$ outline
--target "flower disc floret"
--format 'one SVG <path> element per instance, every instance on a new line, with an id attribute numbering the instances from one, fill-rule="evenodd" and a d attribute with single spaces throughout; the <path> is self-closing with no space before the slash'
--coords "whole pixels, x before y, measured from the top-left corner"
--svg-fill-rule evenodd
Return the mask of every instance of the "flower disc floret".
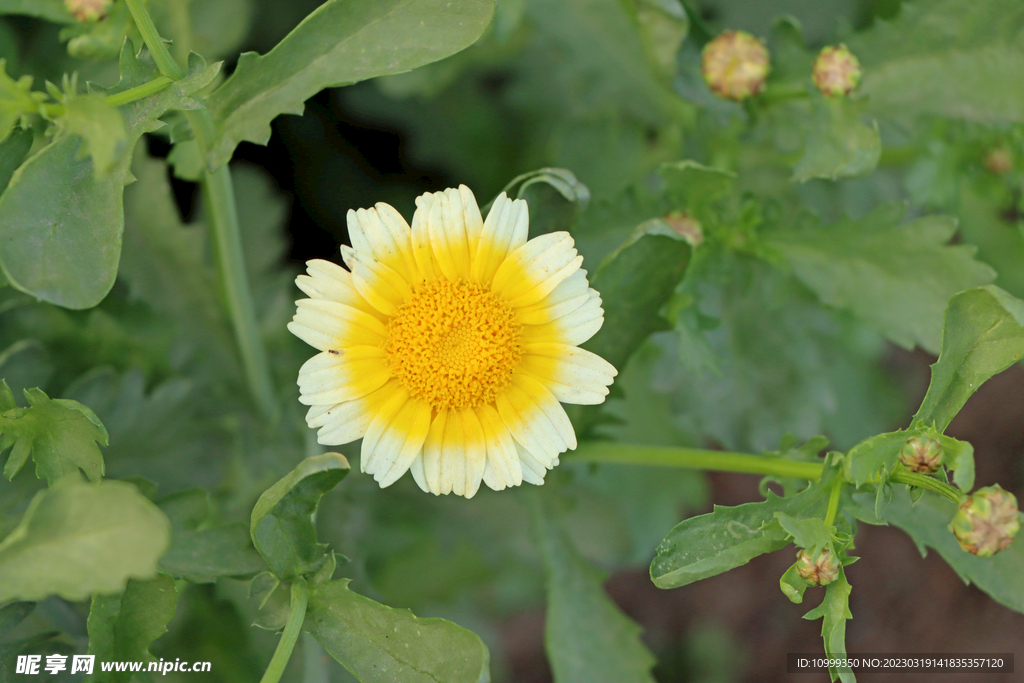
<path id="1" fill-rule="evenodd" d="M 557 231 L 528 240 L 528 213 L 525 201 L 498 195 L 485 221 L 468 187 L 419 196 L 411 226 L 387 203 L 347 214 L 351 246 L 341 247 L 347 269 L 320 259 L 311 261 L 296 283 L 310 297 L 299 301 L 289 330 L 321 352 L 304 363 L 298 378 L 301 402 L 310 406 L 306 418 L 322 444 L 339 445 L 362 438 L 360 468 L 385 488 L 408 472 L 424 491 L 473 497 L 482 482 L 496 491 L 525 482 L 542 485 L 546 472 L 558 464 L 561 452 L 577 447 L 574 431 L 561 403 L 602 404 L 617 370 L 598 356 L 577 347 L 599 331 L 604 319 L 600 296 L 590 287 L 570 234 Z"/>
<path id="2" fill-rule="evenodd" d="M 434 410 L 474 408 L 486 403 L 493 403 L 499 391 L 510 383 L 512 372 L 521 359 L 520 326 L 509 306 L 479 284 L 440 280 L 425 286 L 403 305 L 389 323 L 386 349 L 391 373 L 399 379 L 413 397 L 426 400 Z"/>

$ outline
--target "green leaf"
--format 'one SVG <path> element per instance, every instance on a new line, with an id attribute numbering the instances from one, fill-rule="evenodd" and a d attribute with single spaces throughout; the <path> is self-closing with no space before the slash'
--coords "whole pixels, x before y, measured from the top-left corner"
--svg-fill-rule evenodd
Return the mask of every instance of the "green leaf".
<path id="1" fill-rule="evenodd" d="M 860 486 L 873 480 L 886 478 L 892 471 L 899 459 L 899 452 L 909 438 L 917 435 L 918 431 L 901 430 L 897 431 L 881 434 L 862 441 L 849 451 L 843 461 L 846 478 L 856 486 Z"/>
<path id="2" fill-rule="evenodd" d="M 218 123 L 219 134 L 208 159 L 209 166 L 215 167 L 227 162 L 241 140 L 265 144 L 271 134 L 270 122 L 282 113 L 302 114 L 304 101 L 325 88 L 355 83 L 369 78 L 408 71 L 418 66 L 444 58 L 469 46 L 480 37 L 489 23 L 494 10 L 494 0 L 329 0 L 312 13 L 266 55 L 243 54 L 233 75 L 208 98 L 208 105 Z"/>
<path id="3" fill-rule="evenodd" d="M 15 172 L 8 187 L 0 199 L 0 268 L 13 286 L 42 300 L 69 308 L 89 308 L 100 302 L 114 284 L 119 260 L 124 217 L 122 199 L 124 185 L 131 179 L 129 170 L 130 152 L 141 135 L 164 125 L 159 119 L 168 109 L 193 109 L 201 106 L 189 96 L 209 84 L 216 75 L 220 65 L 207 67 L 197 55 L 192 56 L 189 75 L 158 93 L 119 108 L 127 134 L 124 157 L 108 175 L 98 180 L 93 172 L 91 159 L 77 157 L 81 141 L 73 137 L 59 138 L 34 155 Z M 146 52 L 136 58 L 127 41 L 120 57 L 121 81 L 105 94 L 114 94 L 145 83 L 160 75 Z"/>
<path id="4" fill-rule="evenodd" d="M 848 220 L 829 226 L 807 226 L 804 230 L 766 235 L 768 244 L 782 253 L 798 278 L 818 295 L 824 304 L 849 310 L 901 347 L 912 348 L 915 344 L 935 354 L 940 346 L 942 313 L 950 297 L 961 290 L 991 282 L 996 277 L 991 268 L 973 258 L 975 251 L 970 245 L 946 245 L 956 231 L 955 219 L 937 216 L 924 217 L 900 226 L 905 209 L 901 204 L 884 204 L 860 220 Z"/>
<path id="5" fill-rule="evenodd" d="M 946 309 L 941 353 L 937 362 L 932 365 L 931 382 L 921 406 L 913 419 L 935 427 L 939 431 L 943 431 L 969 398 L 985 381 L 1024 358 L 1024 302 L 991 285 L 962 292 L 951 299 Z"/>
<path id="6" fill-rule="evenodd" d="M 863 62 L 865 74 L 859 91 L 867 97 L 869 109 L 876 114 L 904 118 L 925 114 L 962 118 L 979 122 L 1024 121 L 1024 93 L 1011 85 L 1024 79 L 1024 8 L 1014 0 L 990 0 L 983 2 L 968 0 L 941 0 L 903 4 L 898 16 L 891 22 L 878 21 L 872 29 L 852 37 L 848 44 Z"/>
<path id="7" fill-rule="evenodd" d="M 544 168 L 519 175 L 506 185 L 503 191 L 509 195 L 526 200 L 529 208 L 529 232 L 531 238 L 538 235 L 561 230 L 571 231 L 580 215 L 586 208 L 590 200 L 590 194 L 588 188 L 580 182 L 572 172 L 566 169 L 554 168 Z"/>
<path id="8" fill-rule="evenodd" d="M 803 182 L 813 178 L 836 179 L 866 175 L 875 169 L 881 154 L 881 142 L 876 125 L 869 126 L 862 122 L 859 103 L 845 98 L 829 98 L 822 96 L 814 96 L 814 114 L 808 132 L 803 154 L 794 167 L 793 181 Z"/>
<path id="9" fill-rule="evenodd" d="M 792 543 L 799 548 L 806 549 L 812 557 L 816 557 L 821 549 L 831 545 L 833 538 L 832 532 L 825 524 L 823 519 L 815 517 L 798 518 L 781 511 L 774 515 L 783 529 L 792 537 Z"/>
<path id="10" fill-rule="evenodd" d="M 12 600 L 38 600 L 54 594 L 71 601 L 83 600 L 93 594 L 122 591 L 130 578 L 148 579 L 156 575 L 158 558 L 167 550 L 171 531 L 166 516 L 132 485 L 116 481 L 109 481 L 93 484 L 68 479 L 36 495 L 18 526 L 0 544 L 0 603 Z"/>
<path id="11" fill-rule="evenodd" d="M 824 513 L 828 490 L 813 486 L 803 492 L 792 497 L 782 498 L 769 491 L 767 500 L 731 507 L 715 506 L 713 512 L 686 519 L 671 530 L 659 546 L 650 569 L 652 581 L 660 588 L 673 588 L 683 586 L 724 572 L 747 563 L 759 555 L 781 549 L 790 543 L 791 535 L 776 520 L 777 513 L 784 513 L 792 518 L 809 517 Z"/>
<path id="12" fill-rule="evenodd" d="M 602 296 L 605 320 L 601 330 L 583 347 L 599 355 L 618 368 L 623 368 L 627 360 L 651 333 L 670 327 L 658 312 L 669 299 L 686 269 L 691 253 L 691 247 L 681 236 L 658 218 L 640 224 L 624 244 L 606 257 L 591 280 L 591 284 Z"/>
<path id="13" fill-rule="evenodd" d="M 849 599 L 851 587 L 846 578 L 844 569 L 840 569 L 838 578 L 827 587 L 825 597 L 819 606 L 805 614 L 803 618 L 810 620 L 823 619 L 822 630 L 825 651 L 828 658 L 845 658 L 847 654 L 845 642 L 846 621 L 853 617 L 849 609 Z M 856 679 L 852 671 L 847 667 L 836 668 L 830 667 L 829 673 L 833 682 L 837 677 L 844 683 L 854 683 Z"/>
<path id="14" fill-rule="evenodd" d="M 66 10 L 63 0 L 0 0 L 0 15 L 8 14 L 32 16 L 56 23 L 70 23 L 74 20 L 73 16 Z"/>
<path id="15" fill-rule="evenodd" d="M 422 619 L 405 610 L 391 608 L 352 592 L 348 587 L 349 579 L 311 584 L 307 613 L 303 626 L 327 651 L 362 683 L 485 683 L 490 680 L 488 649 L 475 634 L 449 621 L 434 618 Z"/>
<path id="16" fill-rule="evenodd" d="M 349 473 L 350 465 L 345 457 L 336 453 L 327 453 L 305 459 L 291 472 L 268 489 L 261 495 L 252 512 L 250 530 L 253 543 L 269 567 L 279 579 L 286 580 L 318 569 L 325 559 L 326 546 L 317 542 L 316 529 L 311 517 L 324 494 L 335 486 Z"/>
<path id="17" fill-rule="evenodd" d="M 160 571 L 176 578 L 183 578 L 194 583 L 212 583 L 219 577 L 250 577 L 266 568 L 263 560 L 253 547 L 248 530 L 244 524 L 232 523 L 213 526 L 209 525 L 211 513 L 209 495 L 203 489 L 192 489 L 172 494 L 157 501 L 158 506 L 167 514 L 172 526 L 171 544 L 167 552 L 159 561 Z"/>
<path id="18" fill-rule="evenodd" d="M 101 179 L 114 170 L 124 156 L 127 143 L 127 135 L 124 120 L 118 110 L 109 104 L 103 96 L 96 94 L 89 94 L 69 97 L 64 102 L 65 112 L 57 121 L 62 133 L 80 136 L 82 141 L 78 157 L 91 156 L 93 171 L 97 179 Z"/>
<path id="19" fill-rule="evenodd" d="M 0 195 L 6 188 L 14 172 L 24 161 L 32 147 L 34 136 L 31 130 L 15 130 L 0 145 Z M 2 130 L 2 124 L 0 124 L 0 130 Z"/>
<path id="20" fill-rule="evenodd" d="M 663 164 L 659 172 L 665 178 L 665 191 L 676 208 L 686 211 L 703 223 L 711 224 L 719 220 L 719 214 L 715 203 L 734 192 L 736 182 L 736 174 L 689 160 Z"/>
<path id="21" fill-rule="evenodd" d="M 689 20 L 679 0 L 640 0 L 634 4 L 641 42 L 649 62 L 658 75 L 666 81 L 671 81 L 676 72 L 678 52 L 689 31 Z"/>
<path id="22" fill-rule="evenodd" d="M 19 122 L 23 122 L 30 114 L 38 113 L 40 101 L 46 98 L 44 94 L 32 92 L 31 87 L 33 79 L 30 75 L 23 76 L 16 81 L 6 73 L 6 61 L 0 58 L 0 142 L 4 141 Z"/>
<path id="23" fill-rule="evenodd" d="M 548 519 L 548 511 L 537 501 L 534 511 L 534 526 L 546 570 L 547 584 L 547 608 L 545 626 L 545 646 L 555 679 L 561 683 L 589 683 L 654 682 L 651 669 L 657 661 L 640 639 L 641 628 L 624 614 L 606 594 L 603 587 L 604 575 L 589 564 L 568 539 L 556 520 Z"/>
<path id="24" fill-rule="evenodd" d="M 24 620 L 34 610 L 36 603 L 32 602 L 13 602 L 0 607 L 0 636 L 4 636 L 12 629 Z"/>
<path id="25" fill-rule="evenodd" d="M 148 581 L 129 580 L 123 593 L 111 595 L 95 595 L 92 600 L 88 618 L 89 654 L 95 655 L 99 661 L 128 661 L 147 662 L 155 660 L 149 651 L 150 644 L 168 630 L 166 626 L 176 613 L 177 595 L 174 581 L 171 577 L 161 574 Z M 103 672 L 96 666 L 94 680 L 105 683 L 128 683 L 133 677 L 133 672 Z"/>
<path id="26" fill-rule="evenodd" d="M 0 416 L 0 454 L 8 448 L 12 449 L 3 473 L 9 480 L 13 478 L 31 455 L 36 465 L 36 475 L 51 484 L 68 475 L 77 475 L 80 469 L 91 481 L 99 480 L 104 472 L 103 457 L 96 443 L 107 445 L 109 440 L 106 429 L 90 409 L 76 401 L 64 399 L 51 399 L 39 389 L 27 389 L 23 392 L 29 404 L 28 408 L 13 408 L 13 397 L 5 382 L 0 379 L 0 409 L 7 408 Z"/>

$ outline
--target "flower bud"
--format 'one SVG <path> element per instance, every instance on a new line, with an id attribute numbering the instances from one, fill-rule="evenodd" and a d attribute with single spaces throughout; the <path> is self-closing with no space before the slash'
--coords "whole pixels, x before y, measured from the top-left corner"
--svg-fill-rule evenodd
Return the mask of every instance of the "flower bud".
<path id="1" fill-rule="evenodd" d="M 1007 548 L 1020 528 L 1018 505 L 1014 495 L 997 485 L 980 489 L 960 503 L 958 511 L 949 525 L 949 530 L 954 533 L 960 545 L 964 550 L 980 557 L 989 557 Z"/>
<path id="2" fill-rule="evenodd" d="M 832 554 L 828 548 L 823 548 L 816 558 L 812 558 L 806 549 L 801 549 L 797 554 L 797 561 L 796 566 L 798 574 L 811 585 L 818 586 L 825 586 L 835 581 L 838 576 L 841 567 L 840 563 Z"/>
<path id="3" fill-rule="evenodd" d="M 661 219 L 676 232 L 681 235 L 690 246 L 695 248 L 703 241 L 704 235 L 701 223 L 689 213 L 683 212 L 673 212 L 665 216 Z"/>
<path id="4" fill-rule="evenodd" d="M 941 443 L 936 439 L 924 436 L 910 438 L 902 448 L 900 452 L 900 461 L 908 471 L 919 473 L 933 473 L 937 471 L 942 460 L 943 451 Z"/>
<path id="5" fill-rule="evenodd" d="M 844 96 L 856 88 L 862 75 L 862 70 L 858 59 L 843 45 L 826 47 L 821 50 L 813 65 L 813 81 L 818 90 L 828 97 Z"/>
<path id="6" fill-rule="evenodd" d="M 1005 147 L 999 147 L 989 151 L 986 155 L 984 161 L 985 165 L 991 172 L 1001 175 L 1010 171 L 1013 167 L 1013 161 L 1010 151 Z"/>
<path id="7" fill-rule="evenodd" d="M 769 58 L 767 50 L 761 41 L 748 33 L 741 31 L 725 31 L 704 46 L 702 57 L 702 74 L 710 89 L 721 97 L 739 101 L 756 94 L 763 88 L 769 69 Z"/>
<path id="8" fill-rule="evenodd" d="M 65 7 L 78 21 L 86 22 L 97 21 L 106 17 L 109 8 L 114 0 L 64 0 Z"/>

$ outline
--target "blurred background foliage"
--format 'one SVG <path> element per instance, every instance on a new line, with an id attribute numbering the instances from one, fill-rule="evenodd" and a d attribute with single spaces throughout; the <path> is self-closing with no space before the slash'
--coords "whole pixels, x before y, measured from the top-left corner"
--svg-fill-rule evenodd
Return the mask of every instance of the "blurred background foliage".
<path id="1" fill-rule="evenodd" d="M 690 269 L 663 309 L 664 325 L 629 359 L 601 416 L 572 415 L 591 435 L 644 443 L 773 451 L 787 432 L 801 440 L 824 433 L 839 450 L 905 422 L 925 386 L 928 354 L 938 352 L 937 326 L 905 322 L 961 288 L 991 279 L 1018 297 L 1024 296 L 1024 94 L 1024 7 L 1011 0 L 945 0 L 904 5 L 892 0 L 699 0 L 686 11 L 677 0 L 499 0 L 492 27 L 476 45 L 446 60 L 406 73 L 319 93 L 302 115 L 278 118 L 268 147 L 242 143 L 233 163 L 248 266 L 287 418 L 274 430 L 259 420 L 248 397 L 218 288 L 196 186 L 170 172 L 167 132 L 150 135 L 133 160 L 119 282 L 98 308 L 70 312 L 0 289 L 0 373 L 15 392 L 35 387 L 89 405 L 108 427 L 107 477 L 157 481 L 156 498 L 198 486 L 210 491 L 213 521 L 245 521 L 258 494 L 306 455 L 318 452 L 314 432 L 303 427 L 293 379 L 310 350 L 284 330 L 298 295 L 291 282 L 307 258 L 337 259 L 347 210 L 386 201 L 410 218 L 417 194 L 466 183 L 485 204 L 518 175 L 540 168 L 567 168 L 590 191 L 571 202 L 545 184 L 528 188 L 533 232 L 569 226 L 591 272 L 643 222 L 685 208 L 700 219 L 705 234 Z M 659 681 L 782 680 L 766 670 L 765 657 L 818 650 L 817 625 L 806 621 L 779 637 L 769 635 L 793 610 L 776 590 L 777 561 L 765 559 L 667 598 L 648 584 L 645 568 L 658 541 L 683 515 L 756 498 L 756 479 L 632 467 L 574 465 L 569 454 L 548 479 L 559 495 L 548 502 L 584 558 L 615 574 L 610 592 L 646 630 Z M 480 492 L 473 501 L 426 496 L 407 478 L 383 492 L 367 477 L 355 475 L 324 499 L 317 517 L 320 538 L 351 560 L 339 568 L 364 594 L 424 616 L 445 616 L 478 633 L 490 647 L 495 681 L 549 681 L 540 649 L 545 575 L 522 492 Z M 268 662 L 277 636 L 249 625 L 261 619 L 243 581 L 223 579 L 185 589 L 168 632 L 152 648 L 158 656 L 214 662 L 207 680 L 255 680 Z M 28 73 L 57 82 L 64 71 L 101 84 L 116 83 L 117 26 L 81 29 L 21 16 L 0 16 L 0 54 L 13 78 Z M 192 0 L 189 13 L 193 47 L 211 62 L 249 50 L 266 52 L 319 3 L 314 0 Z M 852 274 L 838 295 L 820 283 L 863 235 L 934 213 L 956 217 L 945 229 L 880 243 L 892 257 L 881 269 L 895 283 L 932 273 L 936 287 L 877 315 L 858 310 L 857 299 L 869 285 Z M 767 40 L 774 64 L 763 98 L 743 105 L 714 98 L 699 75 L 700 48 L 724 28 L 744 29 Z M 1021 492 L 1021 372 L 994 390 L 991 430 L 961 423 L 959 429 L 978 437 L 979 481 Z M 1021 630 L 1021 617 L 970 596 L 947 569 L 917 557 L 910 543 L 869 530 L 901 571 L 946 578 L 896 581 L 954 595 L 970 629 Z M 853 584 L 883 586 L 854 602 L 850 649 L 886 651 L 907 641 L 877 642 L 882 623 L 901 613 L 881 558 L 850 569 Z M 841 42 L 850 46 L 866 68 L 863 87 L 839 114 L 810 86 L 810 64 L 819 47 Z M 50 598 L 20 628 L 64 632 L 46 647 L 85 652 L 85 614 L 81 606 Z M 308 682 L 352 680 L 305 636 L 286 676 Z M 14 527 L 40 482 L 26 475 L 1 484 L 0 538 Z M 786 250 L 787 234 L 829 228 L 819 267 Z M 165 36 L 179 30 L 172 0 L 149 0 Z M 971 651 L 964 628 L 918 649 Z M 731 175 L 670 166 L 689 158 Z M 949 237 L 978 251 L 953 252 L 938 249 Z M 118 2 L 107 23 L 131 21 Z M 970 641 L 986 652 L 984 635 Z"/>

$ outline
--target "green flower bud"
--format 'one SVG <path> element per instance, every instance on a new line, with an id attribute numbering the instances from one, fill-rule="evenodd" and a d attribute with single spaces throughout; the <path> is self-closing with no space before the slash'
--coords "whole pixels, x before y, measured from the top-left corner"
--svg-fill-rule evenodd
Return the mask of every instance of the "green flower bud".
<path id="1" fill-rule="evenodd" d="M 87 22 L 97 21 L 106 17 L 110 6 L 114 0 L 64 0 L 65 7 L 78 21 Z"/>
<path id="2" fill-rule="evenodd" d="M 980 489 L 960 503 L 958 511 L 948 527 L 955 535 L 960 545 L 964 550 L 980 557 L 989 557 L 1007 548 L 1020 528 L 1018 505 L 1014 495 L 997 485 Z"/>
<path id="3" fill-rule="evenodd" d="M 942 461 L 943 451 L 941 443 L 936 439 L 925 436 L 910 438 L 902 448 L 900 454 L 900 461 L 908 471 L 919 473 L 933 473 L 937 471 Z"/>
<path id="4" fill-rule="evenodd" d="M 796 568 L 799 576 L 813 586 L 825 586 L 835 581 L 838 576 L 841 566 L 839 561 L 828 548 L 823 548 L 815 559 L 805 549 L 801 549 L 797 554 Z"/>
<path id="5" fill-rule="evenodd" d="M 770 68 L 768 52 L 763 43 L 750 34 L 742 31 L 725 31 L 704 46 L 702 57 L 702 73 L 706 82 L 713 92 L 723 98 L 740 101 L 758 93 L 763 87 Z"/>
<path id="6" fill-rule="evenodd" d="M 688 244 L 692 247 L 696 247 L 703 241 L 704 235 L 701 223 L 689 213 L 683 212 L 673 212 L 665 216 L 661 219 L 676 232 L 681 235 Z"/>
<path id="7" fill-rule="evenodd" d="M 821 50 L 813 65 L 813 81 L 818 90 L 828 97 L 845 96 L 857 87 L 862 74 L 861 66 L 858 59 L 843 45 L 827 47 Z"/>

